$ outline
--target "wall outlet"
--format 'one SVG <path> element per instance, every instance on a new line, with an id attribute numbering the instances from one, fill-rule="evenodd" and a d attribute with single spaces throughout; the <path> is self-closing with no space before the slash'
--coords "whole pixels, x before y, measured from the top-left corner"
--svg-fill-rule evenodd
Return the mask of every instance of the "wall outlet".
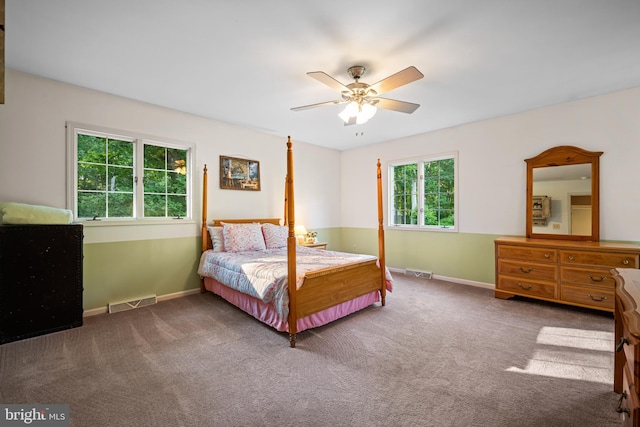
<path id="1" fill-rule="evenodd" d="M 355 254 L 356 250 L 356 244 L 353 244 L 353 251 Z"/>
<path id="2" fill-rule="evenodd" d="M 552 226 L 553 229 L 558 230 L 560 229 L 560 224 L 558 223 L 553 223 Z"/>

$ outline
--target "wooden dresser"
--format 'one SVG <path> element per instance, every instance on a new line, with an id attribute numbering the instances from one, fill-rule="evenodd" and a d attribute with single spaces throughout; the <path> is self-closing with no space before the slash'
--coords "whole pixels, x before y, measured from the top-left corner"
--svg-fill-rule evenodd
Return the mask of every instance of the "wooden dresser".
<path id="1" fill-rule="evenodd" d="M 639 269 L 640 265 L 640 245 L 603 242 L 589 242 L 565 240 L 535 239 L 522 237 L 504 237 L 495 239 L 496 278 L 495 297 L 506 299 L 517 295 L 583 307 L 613 312 L 615 307 L 615 283 L 610 269 L 619 268 Z"/>
<path id="2" fill-rule="evenodd" d="M 622 414 L 624 425 L 635 426 L 640 426 L 640 314 L 638 310 L 640 306 L 640 270 L 634 269 L 617 269 L 612 271 L 616 284 L 615 332 L 616 346 L 614 373 L 614 391 L 620 393 L 620 397 L 617 411 Z"/>

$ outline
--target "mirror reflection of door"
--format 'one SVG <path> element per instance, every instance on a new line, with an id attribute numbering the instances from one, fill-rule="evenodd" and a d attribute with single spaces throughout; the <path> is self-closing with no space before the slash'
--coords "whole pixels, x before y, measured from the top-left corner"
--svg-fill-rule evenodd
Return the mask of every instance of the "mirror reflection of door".
<path id="1" fill-rule="evenodd" d="M 570 234 L 577 235 L 590 235 L 591 231 L 591 220 L 592 216 L 591 201 L 591 195 L 570 195 L 571 205 L 571 225 Z"/>

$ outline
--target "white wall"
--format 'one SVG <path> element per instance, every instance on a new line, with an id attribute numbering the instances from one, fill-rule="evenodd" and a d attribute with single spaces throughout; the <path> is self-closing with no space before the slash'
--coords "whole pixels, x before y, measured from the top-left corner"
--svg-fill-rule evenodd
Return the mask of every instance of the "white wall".
<path id="1" fill-rule="evenodd" d="M 640 199 L 637 188 L 640 177 L 640 87 L 546 108 L 452 128 L 343 152 L 331 150 L 294 141 L 297 220 L 309 228 L 342 227 L 377 228 L 375 164 L 378 157 L 383 162 L 422 155 L 458 150 L 460 165 L 460 233 L 524 235 L 525 230 L 525 160 L 555 145 L 575 145 L 585 149 L 605 152 L 601 158 L 601 239 L 640 241 L 640 227 L 636 226 L 640 211 Z M 87 242 L 190 236 L 199 234 L 199 221 L 202 167 L 206 162 L 209 168 L 209 217 L 241 216 L 282 216 L 282 199 L 286 166 L 286 141 L 282 138 L 231 125 L 29 75 L 12 70 L 6 70 L 6 105 L 0 105 L 0 201 L 15 201 L 59 207 L 66 207 L 65 121 L 74 121 L 192 142 L 196 145 L 195 158 L 197 174 L 194 184 L 196 222 L 180 227 L 128 227 L 99 227 L 87 231 Z M 219 155 L 252 157 L 260 161 L 263 189 L 260 193 L 220 190 L 217 182 Z"/>
<path id="2" fill-rule="evenodd" d="M 574 145 L 587 150 L 604 152 L 600 162 L 601 180 L 601 240 L 640 241 L 640 198 L 637 193 L 640 180 L 640 87 L 527 112 L 474 123 L 343 152 L 342 159 L 342 227 L 373 227 L 377 224 L 376 209 L 368 209 L 375 192 L 373 177 L 375 161 L 379 157 L 385 166 L 388 161 L 455 150 L 459 151 L 459 231 L 466 233 L 525 235 L 526 159 L 556 145 Z M 365 190 L 355 183 L 365 183 Z M 386 168 L 383 180 L 387 183 Z"/>
<path id="3" fill-rule="evenodd" d="M 200 233 L 202 168 L 207 163 L 209 174 L 209 218 L 242 217 L 283 217 L 284 178 L 286 171 L 286 139 L 208 119 L 171 110 L 6 69 L 6 90 L 5 105 L 0 105 L 0 201 L 11 201 L 65 208 L 66 204 L 66 165 L 65 122 L 71 121 L 195 143 L 194 221 L 180 226 L 151 226 L 85 227 L 85 243 L 193 236 Z M 292 134 L 295 165 L 297 221 L 311 228 L 338 227 L 340 223 L 339 199 L 340 183 L 340 152 L 304 143 L 296 143 Z M 253 158 L 261 162 L 261 192 L 220 190 L 218 181 L 219 155 Z"/>

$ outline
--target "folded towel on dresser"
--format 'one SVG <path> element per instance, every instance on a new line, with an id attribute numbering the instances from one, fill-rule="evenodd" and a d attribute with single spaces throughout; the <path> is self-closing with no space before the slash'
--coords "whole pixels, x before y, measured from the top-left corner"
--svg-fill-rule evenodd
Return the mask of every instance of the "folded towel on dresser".
<path id="1" fill-rule="evenodd" d="M 0 223 L 7 224 L 70 224 L 73 220 L 73 214 L 71 210 L 56 208 L 45 206 L 33 205 L 11 202 L 0 203 Z"/>

